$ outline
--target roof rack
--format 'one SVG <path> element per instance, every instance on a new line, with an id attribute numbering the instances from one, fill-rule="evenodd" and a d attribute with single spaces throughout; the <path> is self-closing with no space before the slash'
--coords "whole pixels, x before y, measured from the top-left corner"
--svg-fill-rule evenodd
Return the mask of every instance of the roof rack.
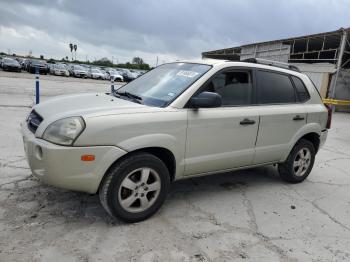
<path id="1" fill-rule="evenodd" d="M 295 71 L 300 72 L 299 68 L 296 66 L 286 63 L 270 60 L 258 58 L 249 58 L 241 61 L 244 62 L 260 64 L 273 66 L 281 68 L 283 68 Z"/>

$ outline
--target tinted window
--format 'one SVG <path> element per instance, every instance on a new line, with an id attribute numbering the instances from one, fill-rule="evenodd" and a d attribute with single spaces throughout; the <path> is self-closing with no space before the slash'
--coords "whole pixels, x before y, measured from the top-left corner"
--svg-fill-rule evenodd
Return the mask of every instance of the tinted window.
<path id="1" fill-rule="evenodd" d="M 207 85 L 203 91 L 215 92 L 221 95 L 222 99 L 222 106 L 246 105 L 251 103 L 252 89 L 252 85 L 251 76 L 250 72 L 245 72 L 239 71 L 241 72 L 225 72 L 219 73 L 213 77 L 211 81 Z"/>
<path id="2" fill-rule="evenodd" d="M 295 102 L 295 91 L 290 79 L 287 75 L 276 73 L 264 71 L 257 71 L 257 77 L 258 87 L 257 94 L 258 92 L 259 103 L 263 104 L 278 103 L 290 103 Z"/>
<path id="3" fill-rule="evenodd" d="M 300 102 L 304 102 L 308 100 L 310 97 L 309 93 L 308 93 L 307 89 L 303 83 L 302 80 L 294 76 L 292 76 L 292 79 L 295 85 L 297 91 L 298 97 Z"/>

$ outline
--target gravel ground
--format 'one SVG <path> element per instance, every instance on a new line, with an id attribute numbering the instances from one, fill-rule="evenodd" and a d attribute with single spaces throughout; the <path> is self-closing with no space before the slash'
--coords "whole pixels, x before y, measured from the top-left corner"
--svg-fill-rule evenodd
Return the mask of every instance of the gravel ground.
<path id="1" fill-rule="evenodd" d="M 287 184 L 279 180 L 275 167 L 266 167 L 180 181 L 173 184 L 165 204 L 155 216 L 142 223 L 127 224 L 111 219 L 100 205 L 97 196 L 61 190 L 43 184 L 32 177 L 24 156 L 19 124 L 30 110 L 28 106 L 33 103 L 34 76 L 26 73 L 21 74 L 0 72 L 0 261 L 237 261 L 350 261 L 350 170 L 350 114 L 335 113 L 327 143 L 318 153 L 313 171 L 304 183 L 295 185 Z M 100 81 L 49 76 L 41 76 L 42 99 L 60 94 L 95 91 L 109 91 L 108 81 Z"/>

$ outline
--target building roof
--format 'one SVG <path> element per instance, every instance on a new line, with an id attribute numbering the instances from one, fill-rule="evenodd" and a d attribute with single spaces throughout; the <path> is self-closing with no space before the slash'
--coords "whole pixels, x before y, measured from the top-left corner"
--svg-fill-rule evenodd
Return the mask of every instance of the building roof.
<path id="1" fill-rule="evenodd" d="M 242 47 L 246 47 L 254 45 L 258 45 L 276 42 L 289 42 L 297 40 L 300 40 L 308 38 L 322 38 L 326 36 L 343 34 L 341 33 L 344 31 L 350 32 L 350 27 L 346 27 L 348 28 L 339 28 L 338 30 L 320 33 L 308 35 L 294 37 L 279 39 L 267 41 L 258 42 L 254 43 L 246 44 L 239 46 L 232 47 L 203 52 L 202 54 L 215 52 L 224 51 L 229 49 L 233 49 L 233 53 L 239 53 L 239 51 Z"/>

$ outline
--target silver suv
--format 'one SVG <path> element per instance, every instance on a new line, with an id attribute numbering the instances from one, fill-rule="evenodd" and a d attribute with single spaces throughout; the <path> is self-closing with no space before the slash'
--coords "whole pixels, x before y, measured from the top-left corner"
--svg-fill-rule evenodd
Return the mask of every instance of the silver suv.
<path id="1" fill-rule="evenodd" d="M 25 150 L 32 173 L 37 177 L 48 184 L 67 189 L 99 194 L 101 202 L 110 215 L 128 222 L 141 221 L 153 215 L 164 202 L 171 181 L 190 177 L 264 165 L 277 164 L 281 179 L 295 184 L 302 181 L 311 173 L 317 151 L 325 141 L 330 123 L 330 111 L 325 107 L 317 90 L 308 77 L 288 65 L 272 66 L 260 63 L 211 60 L 200 61 L 168 63 L 154 69 L 110 94 L 100 93 L 90 93 L 57 97 L 35 106 L 21 126 Z"/>

